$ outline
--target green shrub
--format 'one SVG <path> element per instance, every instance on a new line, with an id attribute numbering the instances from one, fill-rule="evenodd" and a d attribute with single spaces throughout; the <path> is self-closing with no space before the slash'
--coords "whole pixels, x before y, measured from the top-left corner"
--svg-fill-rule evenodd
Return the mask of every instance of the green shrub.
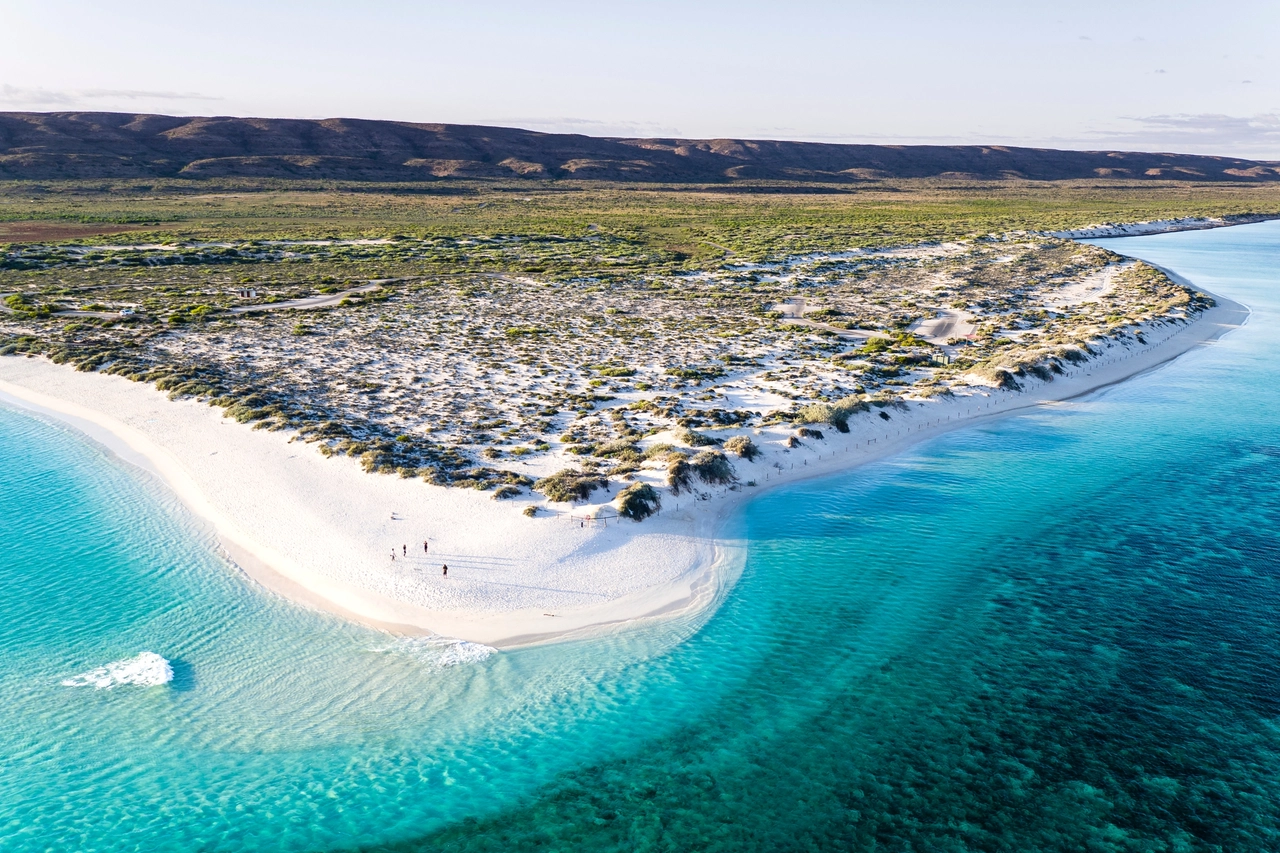
<path id="1" fill-rule="evenodd" d="M 672 453 L 668 458 L 668 467 L 667 484 L 673 495 L 679 495 L 681 490 L 692 488 L 692 470 L 688 461 L 683 455 Z"/>
<path id="2" fill-rule="evenodd" d="M 634 443 L 626 439 L 618 439 L 597 446 L 594 451 L 594 455 L 602 457 L 609 457 L 622 456 L 629 453 L 634 454 L 638 452 Z"/>
<path id="3" fill-rule="evenodd" d="M 858 412 L 867 411 L 868 407 L 865 402 L 854 396 L 850 396 L 831 403 L 826 402 L 811 404 L 802 408 L 796 416 L 795 421 L 802 424 L 825 423 L 830 423 L 840 432 L 845 433 L 849 431 L 848 422 L 849 417 Z"/>
<path id="4" fill-rule="evenodd" d="M 699 383 L 705 380 L 718 378 L 725 375 L 725 370 L 718 365 L 702 368 L 670 368 L 665 371 L 666 375 L 682 379 L 692 380 Z"/>
<path id="5" fill-rule="evenodd" d="M 545 335 L 549 331 L 536 327 L 530 326 L 528 327 L 516 327 L 508 328 L 504 333 L 507 338 L 512 339 L 523 337 L 527 337 Z"/>
<path id="6" fill-rule="evenodd" d="M 522 491 L 519 487 L 512 485 L 502 485 L 496 489 L 492 497 L 493 500 L 503 500 L 513 498 L 520 495 Z"/>
<path id="7" fill-rule="evenodd" d="M 642 457 L 647 460 L 663 456 L 676 449 L 673 445 L 666 443 L 658 443 L 645 450 Z"/>
<path id="8" fill-rule="evenodd" d="M 713 450 L 705 450 L 693 457 L 688 463 L 691 470 L 704 482 L 715 485 L 721 485 L 734 482 L 736 478 L 731 464 L 722 452 Z"/>
<path id="9" fill-rule="evenodd" d="M 696 431 L 685 428 L 674 433 L 676 439 L 692 447 L 698 447 L 709 446 L 719 444 L 717 440 Z"/>
<path id="10" fill-rule="evenodd" d="M 550 500 L 556 502 L 576 502 L 586 500 L 594 490 L 602 486 L 602 480 L 599 476 L 571 469 L 566 469 L 534 483 L 533 489 L 543 494 Z"/>
<path id="11" fill-rule="evenodd" d="M 637 483 L 627 487 L 620 492 L 617 499 L 618 514 L 636 521 L 641 521 L 658 511 L 661 507 L 660 498 L 656 490 L 648 484 Z"/>
<path id="12" fill-rule="evenodd" d="M 749 436 L 740 435 L 730 438 L 724 445 L 725 450 L 749 461 L 753 460 L 762 452 Z"/>

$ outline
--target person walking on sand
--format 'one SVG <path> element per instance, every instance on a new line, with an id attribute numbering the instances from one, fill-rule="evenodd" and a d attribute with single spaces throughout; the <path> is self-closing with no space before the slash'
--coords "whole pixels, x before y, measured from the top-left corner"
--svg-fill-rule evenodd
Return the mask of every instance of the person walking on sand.
<path id="1" fill-rule="evenodd" d="M 448 568 L 447 564 L 446 564 L 442 566 L 442 576 L 447 577 L 448 569 Z"/>
<path id="2" fill-rule="evenodd" d="M 402 548 L 403 556 L 407 556 L 407 545 L 403 544 L 402 543 Z"/>
<path id="3" fill-rule="evenodd" d="M 424 555 L 428 553 L 428 541 L 426 540 L 425 539 L 423 543 L 424 547 Z"/>

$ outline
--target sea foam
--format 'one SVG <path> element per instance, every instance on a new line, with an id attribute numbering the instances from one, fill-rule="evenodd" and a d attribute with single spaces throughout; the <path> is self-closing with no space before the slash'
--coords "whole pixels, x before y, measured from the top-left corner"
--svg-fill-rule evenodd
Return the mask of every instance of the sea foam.
<path id="1" fill-rule="evenodd" d="M 135 657 L 110 663 L 61 682 L 64 686 L 77 687 L 93 687 L 99 689 L 109 689 L 117 685 L 130 684 L 142 686 L 154 686 L 169 683 L 173 678 L 173 671 L 169 661 L 160 655 L 145 650 Z"/>
<path id="2" fill-rule="evenodd" d="M 440 668 L 482 662 L 498 651 L 483 644 L 437 635 L 400 640 L 390 646 L 377 649 L 374 651 L 395 653 L 407 655 L 433 668 Z"/>

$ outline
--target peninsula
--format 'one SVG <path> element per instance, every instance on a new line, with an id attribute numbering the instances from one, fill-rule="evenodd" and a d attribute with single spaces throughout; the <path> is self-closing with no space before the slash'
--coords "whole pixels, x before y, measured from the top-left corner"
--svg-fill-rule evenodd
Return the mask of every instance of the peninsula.
<path id="1" fill-rule="evenodd" d="M 18 178 L 0 189 L 0 399 L 69 423 L 165 481 L 240 567 L 274 591 L 389 629 L 509 646 L 707 606 L 732 579 L 737 552 L 724 525 L 738 502 L 778 483 L 852 467 L 969 420 L 1078 395 L 1159 363 L 1242 322 L 1246 312 L 1153 268 L 1074 239 L 1206 227 L 1265 218 L 1280 210 L 1280 191 L 1266 165 L 1237 163 L 1187 181 L 1098 177 L 1084 182 L 862 175 L 855 186 L 820 173 L 754 183 L 721 174 L 719 185 L 517 179 L 321 183 L 196 170 L 173 176 L 48 179 L 52 155 L 2 162 Z M 163 118 L 98 119 L 127 137 Z M 83 116 L 40 119 L 66 136 Z"/>

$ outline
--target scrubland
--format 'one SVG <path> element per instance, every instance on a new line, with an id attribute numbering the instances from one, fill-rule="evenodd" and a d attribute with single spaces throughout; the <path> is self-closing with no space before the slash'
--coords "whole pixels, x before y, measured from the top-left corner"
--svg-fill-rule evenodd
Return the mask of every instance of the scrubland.
<path id="1" fill-rule="evenodd" d="M 552 501 L 582 500 L 611 479 L 625 485 L 644 469 L 663 472 L 667 489 L 733 481 L 732 458 L 752 451 L 726 444 L 766 425 L 845 430 L 849 421 L 938 396 L 1049 379 L 1111 339 L 1139 336 L 1151 324 L 1187 322 L 1210 302 L 1145 265 L 1049 233 L 1107 222 L 1265 213 L 1280 207 L 1280 192 L 1273 188 L 1189 185 L 872 183 L 855 189 L 814 186 L 641 187 L 482 184 L 441 187 L 174 184 L 14 185 L 0 187 L 0 232 L 23 237 L 0 248 L 0 354 L 30 354 L 155 384 L 172 396 L 201 398 L 253 428 L 291 431 L 323 453 L 357 456 L 368 470 L 514 497 L 535 489 Z M 619 508 L 637 520 L 656 510 L 661 494 L 637 481 Z M 292 308 L 289 301 L 328 295 L 324 307 Z"/>

